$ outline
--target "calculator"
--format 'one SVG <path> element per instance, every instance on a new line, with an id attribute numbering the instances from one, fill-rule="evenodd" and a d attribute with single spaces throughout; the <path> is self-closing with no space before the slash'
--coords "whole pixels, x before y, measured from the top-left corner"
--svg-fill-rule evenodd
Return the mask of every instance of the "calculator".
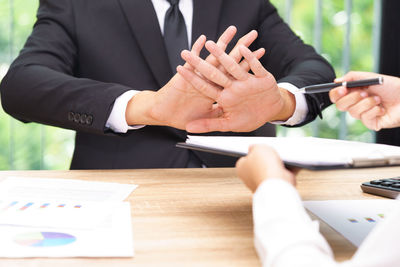
<path id="1" fill-rule="evenodd" d="M 361 187 L 363 191 L 363 192 L 377 195 L 395 199 L 400 193 L 400 177 L 392 177 L 394 178 L 390 178 L 374 180 L 368 182 L 362 183 Z"/>

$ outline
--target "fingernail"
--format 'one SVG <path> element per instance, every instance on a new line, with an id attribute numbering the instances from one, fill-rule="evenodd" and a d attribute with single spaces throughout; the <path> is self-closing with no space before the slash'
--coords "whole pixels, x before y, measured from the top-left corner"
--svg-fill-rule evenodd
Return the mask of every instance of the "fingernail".
<path id="1" fill-rule="evenodd" d="M 338 91 L 339 95 L 342 96 L 346 94 L 346 89 L 344 88 L 339 88 Z"/>
<path id="2" fill-rule="evenodd" d="M 368 93 L 364 91 L 363 90 L 360 94 L 361 97 L 364 98 L 368 96 Z"/>
<path id="3" fill-rule="evenodd" d="M 334 82 L 343 82 L 343 78 L 341 77 L 339 77 L 335 79 Z"/>
<path id="4" fill-rule="evenodd" d="M 376 96 L 374 96 L 374 99 L 376 103 L 380 103 L 381 102 L 380 97 Z"/>

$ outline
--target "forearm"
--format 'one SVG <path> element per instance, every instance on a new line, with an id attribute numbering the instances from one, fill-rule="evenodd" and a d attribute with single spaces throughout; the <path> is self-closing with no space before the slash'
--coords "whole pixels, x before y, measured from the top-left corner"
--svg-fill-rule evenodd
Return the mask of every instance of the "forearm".
<path id="1" fill-rule="evenodd" d="M 28 64 L 30 65 L 18 65 L 11 68 L 6 76 L 1 83 L 0 88 L 3 108 L 7 113 L 24 122 L 36 122 L 68 129 L 94 133 L 103 134 L 105 130 L 105 124 L 109 116 L 114 100 L 120 95 L 131 88 L 117 84 L 104 83 L 88 79 L 76 78 L 44 66 Z"/>
<path id="2" fill-rule="evenodd" d="M 281 104 L 282 108 L 280 110 L 272 120 L 273 121 L 287 121 L 294 114 L 296 107 L 296 101 L 295 97 L 292 93 L 285 89 L 278 87 L 281 96 L 282 106 Z"/>
<path id="3" fill-rule="evenodd" d="M 126 120 L 129 125 L 161 125 L 152 115 L 152 109 L 155 104 L 155 98 L 156 92 L 150 91 L 142 91 L 134 96 L 128 103 L 125 115 Z"/>

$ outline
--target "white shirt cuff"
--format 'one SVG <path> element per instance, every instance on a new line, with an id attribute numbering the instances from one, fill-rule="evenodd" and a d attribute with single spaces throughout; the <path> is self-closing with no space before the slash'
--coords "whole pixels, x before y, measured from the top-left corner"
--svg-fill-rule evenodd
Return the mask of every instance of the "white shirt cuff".
<path id="1" fill-rule="evenodd" d="M 114 105 L 111 112 L 109 117 L 106 123 L 106 127 L 111 129 L 112 130 L 117 133 L 125 133 L 129 130 L 133 130 L 143 128 L 144 126 L 145 125 L 128 126 L 125 115 L 128 102 L 138 93 L 141 91 L 131 90 L 129 90 L 121 95 L 115 100 Z"/>
<path id="2" fill-rule="evenodd" d="M 332 259 L 332 252 L 328 244 L 318 232 L 318 224 L 312 222 L 302 205 L 301 198 L 293 185 L 281 179 L 269 178 L 260 185 L 253 196 L 253 218 L 254 224 L 255 244 L 256 250 L 264 266 L 272 266 L 274 262 L 282 258 L 282 255 L 297 255 L 295 253 L 307 251 L 311 248 L 311 252 L 320 253 L 330 260 Z M 294 266 L 293 264 L 283 266 Z M 293 259 L 294 262 L 300 259 Z M 317 265 L 320 266 L 329 266 L 327 265 Z"/>
<path id="3" fill-rule="evenodd" d="M 292 116 L 286 121 L 274 121 L 270 123 L 275 124 L 282 124 L 291 126 L 296 125 L 302 123 L 305 119 L 308 113 L 308 106 L 306 100 L 306 99 L 303 93 L 298 92 L 298 88 L 292 84 L 285 82 L 278 84 L 278 87 L 285 89 L 291 93 L 295 96 L 296 106 L 295 110 Z"/>

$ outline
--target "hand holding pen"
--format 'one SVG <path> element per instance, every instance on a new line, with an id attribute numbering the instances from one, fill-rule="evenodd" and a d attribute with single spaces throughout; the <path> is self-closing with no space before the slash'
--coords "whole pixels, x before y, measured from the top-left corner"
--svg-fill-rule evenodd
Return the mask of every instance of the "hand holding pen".
<path id="1" fill-rule="evenodd" d="M 388 128 L 400 126 L 400 79 L 396 77 L 364 72 L 349 72 L 344 76 L 334 81 L 340 83 L 346 82 L 346 86 L 339 86 L 329 91 L 329 95 L 332 102 L 336 104 L 337 108 L 341 111 L 347 111 L 353 117 L 362 121 L 367 128 L 378 131 L 383 128 Z M 365 83 L 356 87 L 349 86 L 360 80 L 365 80 L 370 81 L 367 83 L 373 83 L 376 78 L 375 84 L 366 85 Z M 376 83 L 380 80 L 385 83 Z"/>

